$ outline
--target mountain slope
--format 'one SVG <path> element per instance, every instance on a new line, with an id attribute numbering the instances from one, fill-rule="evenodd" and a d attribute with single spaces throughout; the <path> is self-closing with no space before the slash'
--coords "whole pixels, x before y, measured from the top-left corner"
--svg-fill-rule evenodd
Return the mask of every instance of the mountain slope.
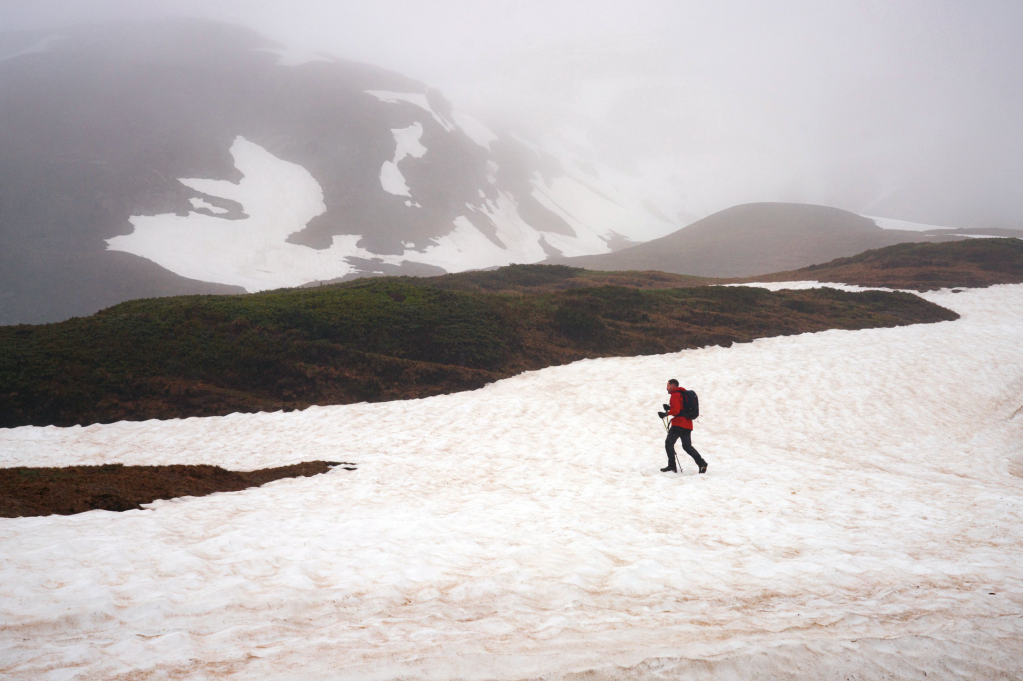
<path id="1" fill-rule="evenodd" d="M 953 239 L 959 237 L 947 236 L 937 237 L 927 233 L 882 229 L 869 219 L 843 210 L 822 206 L 782 203 L 754 203 L 735 206 L 711 215 L 669 235 L 613 253 L 569 258 L 551 258 L 548 262 L 600 270 L 655 270 L 707 277 L 741 277 L 794 269 L 902 242 Z"/>
<path id="2" fill-rule="evenodd" d="M 0 297 L 0 324 L 51 321 L 92 312 L 125 299 L 153 295 L 255 291 L 373 273 L 431 274 L 609 251 L 612 244 L 645 241 L 679 227 L 650 210 L 641 198 L 617 192 L 610 169 L 584 171 L 572 158 L 557 158 L 510 135 L 496 135 L 420 82 L 371 66 L 314 55 L 296 55 L 248 30 L 217 23 L 183 20 L 74 28 L 57 35 L 0 34 Z M 583 220 L 578 204 L 592 208 Z"/>

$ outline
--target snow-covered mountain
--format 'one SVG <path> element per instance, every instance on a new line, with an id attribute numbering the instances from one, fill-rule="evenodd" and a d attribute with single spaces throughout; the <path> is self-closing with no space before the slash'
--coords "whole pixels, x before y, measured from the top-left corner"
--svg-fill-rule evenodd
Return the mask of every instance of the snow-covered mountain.
<path id="1" fill-rule="evenodd" d="M 4 34 L 0 44 L 0 323 L 45 322 L 88 313 L 128 298 L 188 293 L 253 291 L 379 273 L 429 274 L 602 253 L 678 230 L 677 207 L 658 205 L 638 192 L 636 183 L 607 167 L 562 153 L 554 154 L 511 133 L 500 133 L 457 109 L 425 84 L 376 67 L 283 48 L 248 30 L 217 23 L 183 20 L 80 28 L 53 34 Z"/>

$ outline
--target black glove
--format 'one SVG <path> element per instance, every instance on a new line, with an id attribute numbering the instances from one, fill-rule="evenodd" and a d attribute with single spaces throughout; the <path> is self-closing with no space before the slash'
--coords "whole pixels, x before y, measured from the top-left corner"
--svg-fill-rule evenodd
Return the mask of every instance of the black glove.
<path id="1" fill-rule="evenodd" d="M 665 418 L 666 414 L 665 412 L 658 412 L 658 416 L 662 419 Z"/>
<path id="2" fill-rule="evenodd" d="M 663 409 L 666 413 L 670 411 L 670 406 L 667 404 L 662 404 Z"/>

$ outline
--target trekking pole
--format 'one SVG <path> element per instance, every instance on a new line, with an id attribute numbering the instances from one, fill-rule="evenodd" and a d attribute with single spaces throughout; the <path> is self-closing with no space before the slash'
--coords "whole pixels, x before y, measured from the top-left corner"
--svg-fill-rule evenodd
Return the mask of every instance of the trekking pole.
<path id="1" fill-rule="evenodd" d="M 663 424 L 666 432 L 670 429 L 670 425 L 671 417 L 667 416 L 662 419 L 662 426 Z M 673 448 L 672 453 L 677 471 L 681 471 L 681 467 L 678 460 L 677 455 Z"/>

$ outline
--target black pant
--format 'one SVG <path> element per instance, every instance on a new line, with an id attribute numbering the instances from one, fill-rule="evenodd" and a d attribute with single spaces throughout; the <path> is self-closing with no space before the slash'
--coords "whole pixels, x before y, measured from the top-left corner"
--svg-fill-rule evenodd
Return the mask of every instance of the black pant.
<path id="1" fill-rule="evenodd" d="M 676 441 L 681 439 L 682 444 L 684 451 L 690 455 L 698 466 L 704 466 L 705 462 L 699 453 L 692 445 L 691 439 L 692 431 L 678 426 L 671 426 L 668 432 L 665 445 L 668 461 L 668 466 L 672 469 L 676 468 L 674 446 Z"/>

